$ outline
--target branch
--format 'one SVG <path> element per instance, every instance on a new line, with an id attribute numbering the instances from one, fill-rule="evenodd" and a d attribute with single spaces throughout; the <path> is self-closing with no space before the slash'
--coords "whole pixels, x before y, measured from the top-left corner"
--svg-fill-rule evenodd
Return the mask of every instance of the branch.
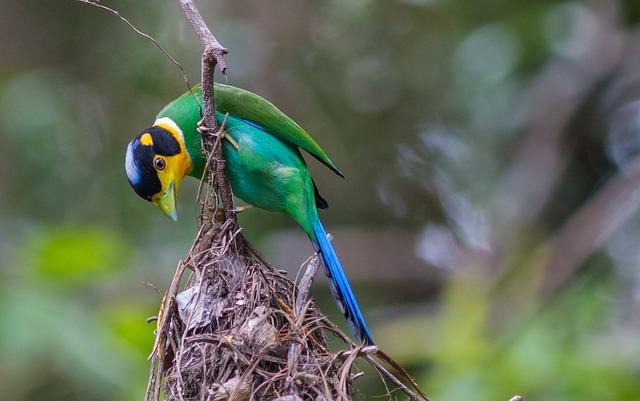
<path id="1" fill-rule="evenodd" d="M 204 108 L 202 123 L 206 129 L 202 131 L 216 132 L 218 127 L 215 116 L 214 75 L 217 66 L 223 74 L 228 70 L 223 56 L 228 53 L 228 49 L 222 46 L 211 32 L 192 0 L 179 0 L 180 5 L 193 28 L 203 45 L 204 49 L 201 61 L 202 65 L 202 88 Z M 203 136 L 203 146 L 206 155 L 210 151 L 216 162 L 213 171 L 214 188 L 218 189 L 223 207 L 222 213 L 226 219 L 234 220 L 234 226 L 236 222 L 235 217 L 232 192 L 225 174 L 225 163 L 221 144 L 207 143 L 216 137 L 207 136 Z"/>
<path id="2" fill-rule="evenodd" d="M 191 0 L 179 0 L 181 6 L 185 14 L 205 48 L 205 54 L 214 60 L 214 66 L 217 65 L 222 73 L 225 74 L 227 67 L 225 62 L 223 56 L 228 53 L 228 49 L 224 48 L 217 40 L 208 27 L 197 9 Z"/>

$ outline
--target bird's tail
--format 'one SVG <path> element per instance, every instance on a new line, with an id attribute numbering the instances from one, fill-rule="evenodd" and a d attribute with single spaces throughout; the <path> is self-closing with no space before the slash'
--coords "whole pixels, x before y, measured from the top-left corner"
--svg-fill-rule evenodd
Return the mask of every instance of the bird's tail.
<path id="1" fill-rule="evenodd" d="M 356 337 L 368 345 L 375 345 L 355 296 L 339 260 L 323 226 L 318 218 L 313 226 L 315 237 L 314 243 L 319 250 L 323 258 L 326 269 L 325 272 L 329 279 L 333 295 L 339 307 L 342 311 L 348 322 L 351 330 Z"/>

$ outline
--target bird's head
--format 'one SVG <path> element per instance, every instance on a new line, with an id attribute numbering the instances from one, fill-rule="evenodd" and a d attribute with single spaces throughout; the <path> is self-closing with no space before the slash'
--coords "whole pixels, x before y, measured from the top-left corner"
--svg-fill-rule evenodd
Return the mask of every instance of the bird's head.
<path id="1" fill-rule="evenodd" d="M 127 148 L 125 160 L 125 168 L 128 180 L 137 194 L 143 198 L 157 205 L 163 213 L 175 221 L 177 217 L 176 205 L 175 200 L 177 191 L 184 177 L 188 174 L 192 167 L 191 159 L 185 147 L 184 138 L 180 129 L 172 120 L 162 118 L 155 121 L 153 126 L 144 130 L 131 140 Z"/>

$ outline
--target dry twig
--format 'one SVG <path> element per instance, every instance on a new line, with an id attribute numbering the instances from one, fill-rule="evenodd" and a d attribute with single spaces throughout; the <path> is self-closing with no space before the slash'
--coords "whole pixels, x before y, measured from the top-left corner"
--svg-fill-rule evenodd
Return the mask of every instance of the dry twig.
<path id="1" fill-rule="evenodd" d="M 108 12 L 116 16 L 130 27 L 134 32 L 152 42 L 180 71 L 183 79 L 189 92 L 193 95 L 192 85 L 191 85 L 184 69 L 180 62 L 177 61 L 169 52 L 165 50 L 155 38 L 139 29 L 126 18 L 121 15 L 118 11 L 114 9 L 99 3 L 99 0 L 76 0 L 78 2 L 93 6 Z"/>

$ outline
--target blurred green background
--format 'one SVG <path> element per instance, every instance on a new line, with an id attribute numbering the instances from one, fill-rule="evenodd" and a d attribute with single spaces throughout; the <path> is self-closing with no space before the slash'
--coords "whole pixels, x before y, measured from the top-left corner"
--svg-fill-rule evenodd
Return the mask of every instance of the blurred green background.
<path id="1" fill-rule="evenodd" d="M 391 0 L 307 1 L 218 0 L 200 4 L 218 39 L 230 50 L 228 75 L 217 80 L 250 89 L 272 100 L 314 135 L 348 177 L 343 181 L 310 160 L 318 185 L 332 207 L 321 214 L 336 243 L 380 347 L 409 369 L 434 401 L 505 400 L 518 393 L 531 400 L 640 400 L 640 246 L 640 3 L 636 1 Z M 112 15 L 72 1 L 0 0 L 0 394 L 2 400 L 141 400 L 145 389 L 153 328 L 144 318 L 153 316 L 179 258 L 184 257 L 196 228 L 195 181 L 186 183 L 179 199 L 180 220 L 176 225 L 134 194 L 124 177 L 123 158 L 128 139 L 152 123 L 157 110 L 185 90 L 181 75 L 159 50 Z M 111 1 L 107 2 L 157 40 L 184 65 L 192 82 L 198 81 L 200 46 L 175 1 Z M 311 250 L 301 231 L 285 217 L 253 209 L 241 217 L 245 232 L 270 259 L 294 273 Z M 385 390 L 374 373 L 358 380 L 361 396 L 384 396 Z M 315 293 L 324 311 L 342 322 L 320 276 Z"/>

